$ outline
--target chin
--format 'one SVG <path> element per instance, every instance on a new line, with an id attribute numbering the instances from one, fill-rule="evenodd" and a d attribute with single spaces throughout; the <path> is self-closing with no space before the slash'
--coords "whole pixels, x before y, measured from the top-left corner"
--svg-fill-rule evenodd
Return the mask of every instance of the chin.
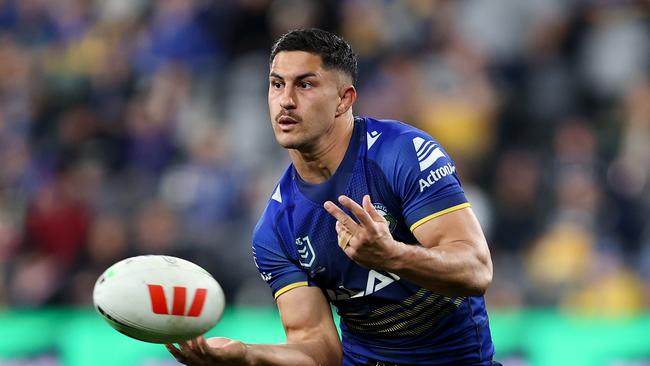
<path id="1" fill-rule="evenodd" d="M 275 135 L 277 143 L 282 147 L 286 149 L 297 149 L 304 144 L 304 140 L 296 138 L 298 136 L 286 134 L 280 132 Z"/>
<path id="2" fill-rule="evenodd" d="M 283 148 L 288 149 L 301 149 L 299 148 L 303 145 L 293 141 L 284 141 L 278 140 L 278 144 Z"/>
<path id="3" fill-rule="evenodd" d="M 301 149 L 306 145 L 305 141 L 289 138 L 276 138 L 277 143 L 282 147 L 286 149 L 302 150 Z"/>

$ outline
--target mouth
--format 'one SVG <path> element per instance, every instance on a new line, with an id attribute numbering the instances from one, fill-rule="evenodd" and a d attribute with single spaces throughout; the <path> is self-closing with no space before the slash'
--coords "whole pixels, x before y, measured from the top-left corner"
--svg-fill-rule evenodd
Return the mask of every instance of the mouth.
<path id="1" fill-rule="evenodd" d="M 278 125 L 282 131 L 288 131 L 294 127 L 295 125 L 299 124 L 299 120 L 296 118 L 292 116 L 288 115 L 282 115 L 277 118 L 276 119 Z"/>

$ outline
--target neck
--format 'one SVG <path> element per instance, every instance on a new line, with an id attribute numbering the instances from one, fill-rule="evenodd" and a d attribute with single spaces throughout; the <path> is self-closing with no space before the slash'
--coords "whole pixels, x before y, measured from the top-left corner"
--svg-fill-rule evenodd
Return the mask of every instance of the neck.
<path id="1" fill-rule="evenodd" d="M 354 116 L 350 113 L 343 118 L 336 119 L 332 129 L 322 136 L 314 148 L 307 151 L 293 149 L 289 150 L 290 157 L 299 176 L 305 181 L 311 183 L 320 183 L 328 179 L 334 174 L 344 157 L 350 142 L 354 126 Z"/>

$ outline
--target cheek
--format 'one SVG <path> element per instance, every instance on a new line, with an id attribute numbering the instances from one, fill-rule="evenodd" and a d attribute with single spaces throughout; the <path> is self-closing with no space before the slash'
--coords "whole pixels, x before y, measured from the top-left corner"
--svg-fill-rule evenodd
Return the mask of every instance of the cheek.
<path id="1" fill-rule="evenodd" d="M 270 115 L 272 118 L 278 113 L 280 108 L 278 104 L 275 100 L 275 98 L 271 95 L 269 95 L 268 100 L 268 107 Z"/>
<path id="2" fill-rule="evenodd" d="M 314 109 L 323 118 L 334 118 L 338 104 L 338 95 L 322 95 L 314 104 Z"/>

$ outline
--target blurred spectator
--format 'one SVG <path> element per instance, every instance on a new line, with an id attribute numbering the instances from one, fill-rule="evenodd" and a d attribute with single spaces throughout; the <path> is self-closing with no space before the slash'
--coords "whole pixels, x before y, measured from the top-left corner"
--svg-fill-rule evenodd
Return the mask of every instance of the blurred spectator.
<path id="1" fill-rule="evenodd" d="M 638 275 L 631 271 L 620 261 L 619 256 L 601 252 L 591 261 L 590 266 L 582 282 L 575 291 L 570 292 L 562 301 L 563 307 L 591 315 L 604 316 L 636 315 L 643 309 L 644 302 L 643 285 Z"/>
<path id="2" fill-rule="evenodd" d="M 0 3 L 0 28 L 4 29 L 11 33 L 14 39 L 21 44 L 30 47 L 41 47 L 46 46 L 50 42 L 57 41 L 58 35 L 54 22 L 48 13 L 47 2 L 42 0 L 28 0 L 24 1 L 14 0 L 7 0 Z"/>
<path id="3" fill-rule="evenodd" d="M 418 94 L 420 105 L 418 119 L 421 128 L 437 138 L 446 149 L 464 169 L 475 169 L 481 159 L 492 152 L 496 141 L 495 130 L 495 110 L 497 103 L 495 92 L 487 77 L 486 61 L 483 56 L 458 37 L 450 37 L 441 48 L 423 58 L 420 68 L 420 77 L 424 79 L 425 86 Z"/>
<path id="4" fill-rule="evenodd" d="M 647 14 L 643 13 L 643 3 L 631 1 L 612 2 L 608 1 L 589 1 L 590 8 L 585 9 L 588 24 L 580 49 L 580 68 L 582 74 L 584 86 L 596 97 L 606 100 L 615 100 L 623 96 L 630 84 L 642 76 L 650 61 L 650 45 L 647 41 L 648 37 Z"/>
<path id="5" fill-rule="evenodd" d="M 184 228 L 184 237 L 194 244 L 202 246 L 210 246 L 219 245 L 225 235 L 233 236 L 229 226 L 246 218 L 244 208 L 248 206 L 245 184 L 246 180 L 244 175 L 239 171 L 227 151 L 228 145 L 217 129 L 206 127 L 194 131 L 194 137 L 189 148 L 189 161 L 176 167 L 169 169 L 168 173 L 161 181 L 162 194 L 166 201 L 173 203 L 181 215 Z"/>
<path id="6" fill-rule="evenodd" d="M 494 170 L 493 196 L 496 207 L 496 220 L 492 238 L 493 249 L 497 258 L 501 251 L 518 252 L 523 249 L 529 247 L 533 239 L 540 229 L 542 217 L 542 207 L 540 202 L 541 198 L 542 172 L 539 159 L 533 151 L 518 148 L 503 152 Z"/>
<path id="7" fill-rule="evenodd" d="M 152 7 L 150 19 L 143 25 L 147 26 L 140 35 L 138 51 L 136 53 L 138 72 L 146 74 L 157 71 L 160 66 L 170 63 L 181 63 L 199 71 L 208 69 L 211 65 L 216 65 L 221 58 L 221 46 L 210 31 L 210 20 L 207 6 L 208 2 L 196 0 L 160 0 Z"/>
<path id="8" fill-rule="evenodd" d="M 78 257 L 74 272 L 70 275 L 64 294 L 64 301 L 71 304 L 84 305 L 92 303 L 92 292 L 96 281 L 103 272 L 113 264 L 131 255 L 132 253 L 128 240 L 126 224 L 124 218 L 114 214 L 101 214 L 96 216 L 88 231 L 87 243 L 83 250 Z"/>
<path id="9" fill-rule="evenodd" d="M 538 305 L 553 306 L 558 306 L 566 295 L 577 288 L 578 284 L 588 275 L 588 267 L 595 257 L 595 244 L 593 235 L 579 226 L 572 224 L 557 224 L 541 235 L 530 250 L 527 266 L 531 294 L 529 295 Z"/>
<path id="10" fill-rule="evenodd" d="M 84 174 L 80 165 L 72 165 L 65 163 L 60 167 L 51 180 L 42 185 L 36 193 L 26 212 L 23 242 L 12 264 L 9 279 L 10 299 L 17 304 L 35 306 L 61 301 L 56 298 L 74 262 L 84 245 L 92 214 L 92 210 L 88 203 L 90 190 L 93 184 Z"/>
<path id="11" fill-rule="evenodd" d="M 137 255 L 148 254 L 166 254 L 171 255 L 179 251 L 178 223 L 176 213 L 170 208 L 168 204 L 160 200 L 154 200 L 143 203 L 133 219 L 134 243 L 134 251 Z"/>

